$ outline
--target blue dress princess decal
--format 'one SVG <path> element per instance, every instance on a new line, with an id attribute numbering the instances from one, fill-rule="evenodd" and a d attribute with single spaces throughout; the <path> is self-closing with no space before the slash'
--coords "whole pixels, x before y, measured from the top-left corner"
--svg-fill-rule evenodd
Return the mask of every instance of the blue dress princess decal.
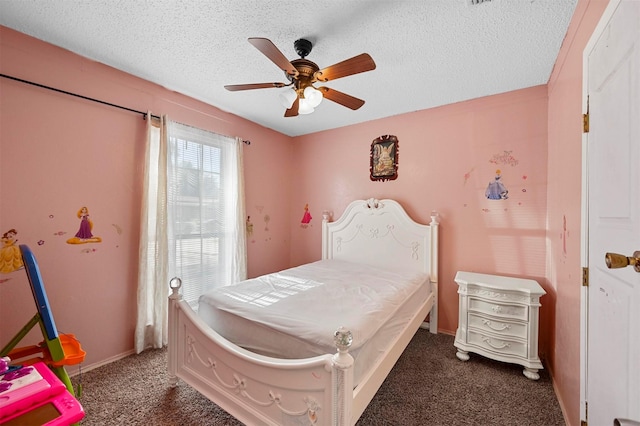
<path id="1" fill-rule="evenodd" d="M 501 177 L 501 171 L 496 169 L 496 175 L 494 181 L 490 182 L 486 190 L 485 195 L 488 199 L 497 200 L 508 199 L 508 191 L 502 182 L 500 181 Z"/>

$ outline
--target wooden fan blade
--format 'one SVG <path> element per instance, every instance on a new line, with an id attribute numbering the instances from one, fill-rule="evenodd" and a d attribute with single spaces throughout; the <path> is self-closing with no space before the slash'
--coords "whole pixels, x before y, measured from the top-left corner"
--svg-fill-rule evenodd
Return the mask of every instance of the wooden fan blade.
<path id="1" fill-rule="evenodd" d="M 299 103 L 299 97 L 296 97 L 291 107 L 285 111 L 284 117 L 293 117 L 298 115 Z"/>
<path id="2" fill-rule="evenodd" d="M 298 74 L 297 70 L 284 55 L 269 39 L 263 38 L 249 38 L 248 41 L 268 58 L 281 69 L 290 75 L 297 76 Z"/>
<path id="3" fill-rule="evenodd" d="M 248 90 L 268 88 L 280 88 L 286 86 L 286 84 L 278 82 L 272 83 L 263 83 L 245 84 L 229 85 L 225 85 L 224 88 L 229 91 L 237 91 Z"/>
<path id="4" fill-rule="evenodd" d="M 324 98 L 330 100 L 353 110 L 357 110 L 364 105 L 365 101 L 360 99 L 336 90 L 325 87 L 319 87 L 318 90 L 322 91 Z"/>
<path id="5" fill-rule="evenodd" d="M 348 76 L 355 74 L 373 70 L 377 67 L 370 55 L 364 53 L 359 55 L 317 71 L 314 75 L 315 80 L 324 82 Z"/>

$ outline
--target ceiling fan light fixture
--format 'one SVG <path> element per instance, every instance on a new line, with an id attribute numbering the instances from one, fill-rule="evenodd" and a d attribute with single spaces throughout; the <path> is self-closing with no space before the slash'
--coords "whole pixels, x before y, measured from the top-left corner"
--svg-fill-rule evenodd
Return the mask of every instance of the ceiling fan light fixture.
<path id="1" fill-rule="evenodd" d="M 296 91 L 292 88 L 287 88 L 287 89 L 281 92 L 279 97 L 282 105 L 284 107 L 287 109 L 291 108 L 297 96 L 298 96 Z"/>
<path id="2" fill-rule="evenodd" d="M 303 90 L 304 98 L 311 106 L 313 108 L 317 107 L 321 102 L 323 98 L 322 92 L 318 90 L 311 86 L 308 86 Z"/>
<path id="3" fill-rule="evenodd" d="M 298 113 L 299 114 L 303 115 L 310 114 L 314 111 L 314 107 L 312 105 L 307 99 L 303 98 L 301 98 L 299 102 L 299 106 Z"/>

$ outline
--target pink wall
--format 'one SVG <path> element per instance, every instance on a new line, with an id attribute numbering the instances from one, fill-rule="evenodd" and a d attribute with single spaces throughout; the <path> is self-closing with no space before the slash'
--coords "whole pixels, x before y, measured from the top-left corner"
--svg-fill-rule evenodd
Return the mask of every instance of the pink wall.
<path id="1" fill-rule="evenodd" d="M 337 218 L 352 198 L 394 198 L 402 203 L 414 220 L 428 224 L 431 210 L 437 210 L 441 216 L 439 326 L 442 332 L 454 333 L 457 327 L 458 299 L 454 276 L 458 270 L 519 276 L 537 279 L 545 285 L 545 250 L 547 155 L 547 86 L 538 87 L 369 122 L 354 126 L 303 136 L 296 139 L 294 150 L 295 163 L 293 173 L 296 178 L 293 189 L 291 215 L 301 217 L 305 203 L 309 203 L 315 226 L 305 229 L 294 223 L 291 232 L 292 237 L 291 256 L 294 265 L 320 258 L 320 223 L 322 210 L 331 210 Z M 377 136 L 393 134 L 399 139 L 399 177 L 393 181 L 371 181 L 369 175 L 369 155 L 371 143 Z M 507 200 L 489 200 L 484 196 L 488 183 L 494 180 L 496 169 L 501 169 L 503 182 L 510 192 Z M 542 340 L 546 343 L 550 323 L 545 320 Z M 548 308 L 543 306 L 543 319 L 549 316 Z"/>
<path id="2" fill-rule="evenodd" d="M 245 150 L 247 209 L 256 230 L 249 242 L 249 274 L 253 276 L 320 258 L 320 223 L 322 210 L 331 210 L 337 218 L 352 198 L 394 198 L 403 203 L 414 220 L 428 222 L 431 209 L 441 214 L 440 331 L 453 333 L 457 325 L 457 287 L 453 280 L 457 269 L 526 277 L 539 280 L 548 293 L 542 300 L 541 349 L 569 425 L 579 425 L 579 399 L 580 239 L 582 50 L 609 0 L 580 0 L 548 86 L 537 87 L 291 139 L 201 103 L 3 28 L 0 33 L 1 72 L 138 109 L 171 116 L 175 120 L 253 141 Z M 0 79 L 0 232 L 16 227 L 20 242 L 30 244 L 39 258 L 59 329 L 77 334 L 89 351 L 88 364 L 104 362 L 131 350 L 135 313 L 135 287 L 138 215 L 144 122 L 135 115 Z M 32 315 L 33 307 L 23 272 L 0 275 L 11 280 L 0 285 L 0 342 L 6 341 Z M 369 181 L 369 151 L 372 140 L 388 133 L 399 138 L 399 179 L 388 182 Z M 56 231 L 76 232 L 75 210 L 88 204 L 103 240 L 94 253 L 84 253 L 62 242 Z M 483 192 L 499 167 L 511 197 L 505 201 L 486 200 Z M 306 202 L 314 218 L 308 228 L 299 227 Z"/>
<path id="3" fill-rule="evenodd" d="M 14 227 L 18 232 L 18 243 L 30 245 L 38 259 L 58 329 L 77 336 L 88 353 L 84 366 L 108 361 L 132 350 L 135 321 L 138 240 L 145 122 L 140 115 L 2 78 L 0 85 L 0 234 Z M 282 166 L 292 161 L 292 142 L 290 138 L 199 102 L 0 26 L 1 73 L 139 110 L 168 115 L 173 120 L 253 141 L 244 151 L 247 210 L 251 213 L 259 206 L 270 216 L 269 231 L 257 225 L 249 247 L 249 274 L 253 276 L 287 267 L 289 263 L 289 221 L 290 189 L 281 183 L 290 181 L 290 171 Z M 36 313 L 24 269 L 0 276 L 0 342 L 3 346 Z M 102 243 L 71 245 L 65 242 L 77 232 L 79 222 L 75 212 L 82 206 L 88 206 L 94 223 L 93 234 L 102 238 Z M 37 327 L 22 344 L 34 343 L 42 337 Z"/>
<path id="4" fill-rule="evenodd" d="M 569 425 L 580 425 L 580 315 L 581 267 L 580 250 L 583 243 L 581 239 L 582 125 L 582 96 L 583 51 L 609 0 L 579 1 L 566 38 L 549 82 L 549 108 L 548 131 L 549 135 L 547 252 L 548 278 L 556 299 L 555 328 L 554 334 L 555 348 L 550 360 L 557 394 Z"/>
<path id="5" fill-rule="evenodd" d="M 395 198 L 402 202 L 416 221 L 428 222 L 430 210 L 436 209 L 441 213 L 440 307 L 440 332 L 453 332 L 457 326 L 457 288 L 453 280 L 456 270 L 466 270 L 536 278 L 548 292 L 542 299 L 540 339 L 541 354 L 554 379 L 554 385 L 568 425 L 580 425 L 580 355 L 581 221 L 582 55 L 584 48 L 609 0 L 580 0 L 548 85 L 399 116 L 297 138 L 294 149 L 295 164 L 293 174 L 297 176 L 292 195 L 291 216 L 301 218 L 303 205 L 308 202 L 316 221 L 314 227 L 305 229 L 293 223 L 291 252 L 292 264 L 298 264 L 319 258 L 319 224 L 322 210 L 331 210 L 338 216 L 352 198 Z M 400 140 L 399 179 L 389 182 L 370 182 L 368 176 L 370 141 L 383 134 L 395 134 Z M 500 166 L 511 196 L 508 200 L 495 202 L 483 198 L 484 189 L 496 166 L 490 162 L 494 154 L 509 150 L 518 161 L 517 166 Z"/>

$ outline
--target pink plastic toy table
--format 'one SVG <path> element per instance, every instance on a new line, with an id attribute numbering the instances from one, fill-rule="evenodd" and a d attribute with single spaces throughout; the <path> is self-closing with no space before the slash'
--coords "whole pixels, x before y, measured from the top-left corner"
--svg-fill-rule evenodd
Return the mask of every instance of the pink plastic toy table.
<path id="1" fill-rule="evenodd" d="M 81 405 L 71 394 L 66 387 L 44 363 L 39 362 L 7 374 L 0 375 L 0 424 L 4 426 L 44 425 L 49 426 L 64 426 L 79 422 L 84 416 L 84 411 Z"/>

